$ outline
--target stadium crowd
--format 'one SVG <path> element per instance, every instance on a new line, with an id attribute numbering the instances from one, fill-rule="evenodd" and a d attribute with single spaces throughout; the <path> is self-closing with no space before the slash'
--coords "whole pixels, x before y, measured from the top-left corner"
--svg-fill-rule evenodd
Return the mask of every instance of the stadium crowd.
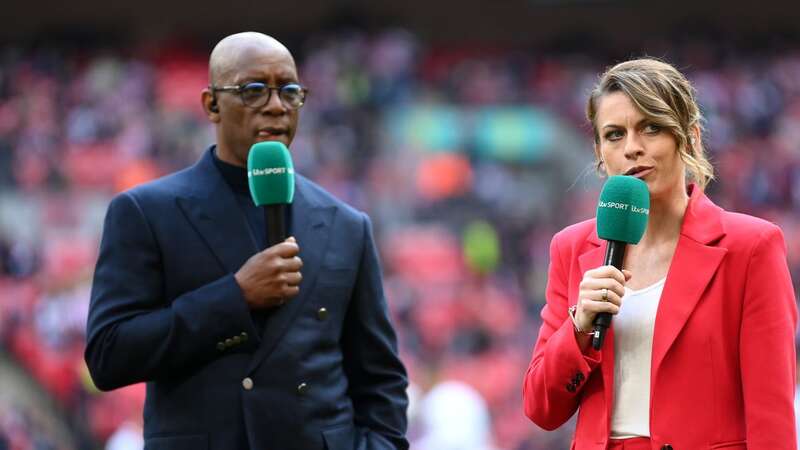
<path id="1" fill-rule="evenodd" d="M 550 237 L 566 224 L 592 216 L 600 181 L 592 169 L 591 137 L 583 115 L 587 93 L 602 68 L 627 55 L 526 49 L 431 46 L 404 30 L 387 30 L 377 33 L 352 32 L 318 33 L 295 48 L 301 80 L 311 89 L 292 151 L 296 169 L 372 216 L 381 250 L 387 295 L 400 339 L 400 351 L 412 378 L 411 441 L 420 450 L 481 449 L 524 450 L 566 448 L 571 431 L 545 433 L 522 415 L 521 382 L 539 328 Z M 66 48 L 56 45 L 0 49 L 0 344 L 59 402 L 86 448 L 100 444 L 114 449 L 135 448 L 144 392 L 141 385 L 101 395 L 90 382 L 83 361 L 84 329 L 92 275 L 105 207 L 114 193 L 193 163 L 211 141 L 212 130 L 200 109 L 199 92 L 207 83 L 205 51 L 177 44 L 130 49 Z M 785 234 L 795 286 L 800 280 L 800 152 L 800 48 L 782 47 L 778 50 L 734 51 L 723 45 L 703 40 L 691 44 L 671 43 L 662 54 L 685 70 L 696 86 L 707 121 L 705 136 L 719 179 L 710 186 L 711 197 L 726 208 L 760 216 L 780 224 Z M 57 439 L 38 429 L 29 412 L 0 407 L 0 450 L 61 449 Z"/>

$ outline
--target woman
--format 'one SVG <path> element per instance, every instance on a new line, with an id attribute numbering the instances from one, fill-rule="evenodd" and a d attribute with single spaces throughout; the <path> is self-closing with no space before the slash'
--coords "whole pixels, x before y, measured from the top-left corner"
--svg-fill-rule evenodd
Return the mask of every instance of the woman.
<path id="1" fill-rule="evenodd" d="M 543 323 L 524 382 L 524 406 L 527 417 L 544 429 L 556 429 L 580 409 L 572 449 L 743 449 L 758 450 L 795 449 L 794 410 L 796 304 L 786 261 L 784 238 L 778 227 L 761 219 L 722 210 L 706 197 L 702 190 L 713 177 L 713 169 L 705 157 L 701 137 L 701 116 L 691 84 L 673 66 L 653 59 L 639 59 L 618 64 L 603 74 L 588 100 L 587 115 L 593 127 L 598 167 L 608 175 L 631 175 L 644 180 L 651 195 L 651 207 L 646 231 L 639 244 L 627 246 L 623 271 L 602 264 L 606 244 L 597 237 L 594 219 L 575 224 L 556 234 L 551 243 L 547 303 L 542 312 Z M 589 333 L 596 313 L 609 312 L 615 317 L 602 349 L 594 351 Z"/>

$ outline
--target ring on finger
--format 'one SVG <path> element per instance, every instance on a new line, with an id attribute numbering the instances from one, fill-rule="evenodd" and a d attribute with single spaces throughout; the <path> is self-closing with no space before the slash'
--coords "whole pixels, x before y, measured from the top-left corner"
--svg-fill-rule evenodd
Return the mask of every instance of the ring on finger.
<path id="1" fill-rule="evenodd" d="M 608 300 L 608 290 L 607 288 L 603 288 L 602 291 L 602 301 L 607 302 Z"/>

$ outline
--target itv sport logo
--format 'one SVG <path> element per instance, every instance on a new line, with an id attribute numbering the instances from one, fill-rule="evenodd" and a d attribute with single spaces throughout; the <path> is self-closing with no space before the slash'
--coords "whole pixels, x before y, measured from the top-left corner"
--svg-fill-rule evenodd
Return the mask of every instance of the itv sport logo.
<path id="1" fill-rule="evenodd" d="M 291 167 L 274 167 L 272 168 L 267 168 L 261 169 L 255 168 L 248 171 L 248 178 L 251 178 L 255 176 L 284 175 L 285 174 L 294 174 L 294 169 Z"/>

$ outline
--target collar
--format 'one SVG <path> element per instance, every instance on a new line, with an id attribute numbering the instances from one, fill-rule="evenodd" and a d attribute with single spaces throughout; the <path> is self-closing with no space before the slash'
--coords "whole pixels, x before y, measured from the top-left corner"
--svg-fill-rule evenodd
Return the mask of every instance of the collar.
<path id="1" fill-rule="evenodd" d="M 215 145 L 211 149 L 213 160 L 215 166 L 222 176 L 226 183 L 234 192 L 239 193 L 250 194 L 249 184 L 247 176 L 247 169 L 222 161 L 217 155 Z"/>

